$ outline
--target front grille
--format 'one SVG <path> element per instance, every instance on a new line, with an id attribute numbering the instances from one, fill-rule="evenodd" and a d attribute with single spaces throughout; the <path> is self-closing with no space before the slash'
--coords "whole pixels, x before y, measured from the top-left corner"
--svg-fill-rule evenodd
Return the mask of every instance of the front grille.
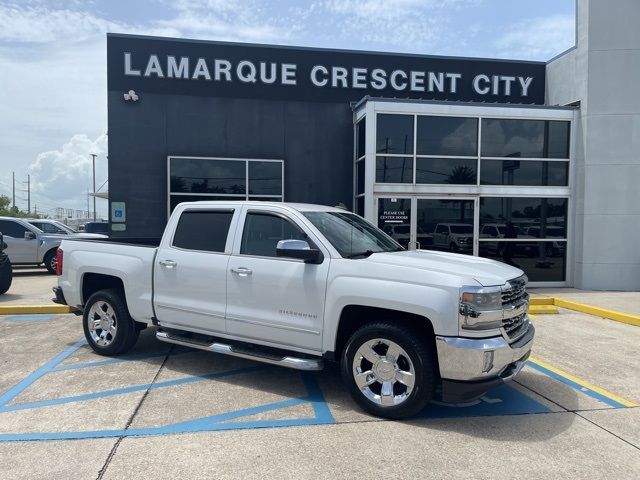
<path id="1" fill-rule="evenodd" d="M 526 333 L 528 326 L 527 312 L 528 306 L 528 295 L 526 292 L 526 278 L 524 275 L 515 279 L 509 280 L 509 288 L 504 289 L 501 294 L 502 298 L 502 305 L 505 310 L 514 306 L 518 307 L 525 303 L 527 304 L 523 313 L 513 317 L 503 319 L 503 328 L 507 336 L 511 340 L 516 340 Z"/>
<path id="2" fill-rule="evenodd" d="M 526 294 L 526 277 L 522 276 L 521 277 L 511 280 L 508 283 L 510 284 L 510 288 L 502 290 L 501 297 L 502 295 L 502 304 L 503 306 L 514 303 L 523 298 Z"/>
<path id="3" fill-rule="evenodd" d="M 527 331 L 528 325 L 527 314 L 526 312 L 514 317 L 503 320 L 503 328 L 510 340 L 516 340 L 522 336 Z"/>

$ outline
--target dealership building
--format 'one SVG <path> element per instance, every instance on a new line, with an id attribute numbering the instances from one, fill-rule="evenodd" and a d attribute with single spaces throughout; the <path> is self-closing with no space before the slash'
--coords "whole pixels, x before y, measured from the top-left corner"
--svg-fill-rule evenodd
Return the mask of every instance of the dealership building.
<path id="1" fill-rule="evenodd" d="M 492 258 L 519 266 L 536 285 L 615 290 L 640 290 L 640 193 L 640 34 L 633 19 L 640 18 L 640 3 L 630 0 L 615 2 L 584 0 L 578 5 L 576 46 L 549 62 L 536 62 L 398 54 L 201 41 L 108 34 L 108 74 L 109 196 L 113 237 L 159 237 L 173 208 L 180 202 L 202 200 L 265 200 L 340 205 L 367 218 L 408 248 L 434 249 Z"/>

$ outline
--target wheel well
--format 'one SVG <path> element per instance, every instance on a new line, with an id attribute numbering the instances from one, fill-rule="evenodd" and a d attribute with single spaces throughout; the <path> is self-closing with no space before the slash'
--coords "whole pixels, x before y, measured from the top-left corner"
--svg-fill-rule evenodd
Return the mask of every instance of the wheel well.
<path id="1" fill-rule="evenodd" d="M 126 301 L 124 294 L 124 286 L 122 281 L 120 278 L 113 276 L 104 274 L 92 273 L 84 273 L 82 281 L 82 303 L 84 305 L 90 296 L 99 290 L 110 289 L 117 289 L 121 291 L 122 297 Z"/>
<path id="2" fill-rule="evenodd" d="M 58 248 L 59 247 L 54 247 L 50 249 L 43 255 L 43 263 L 44 261 L 44 260 L 47 256 L 48 255 L 53 252 L 55 255 L 55 253 Z"/>
<path id="3" fill-rule="evenodd" d="M 348 305 L 342 311 L 340 318 L 336 339 L 335 350 L 334 355 L 336 360 L 339 360 L 346 343 L 352 334 L 359 328 L 368 323 L 379 320 L 390 320 L 417 329 L 422 336 L 427 340 L 428 346 L 433 348 L 435 354 L 435 337 L 433 327 L 430 320 L 426 317 L 410 313 L 394 310 L 375 307 L 356 305 Z"/>

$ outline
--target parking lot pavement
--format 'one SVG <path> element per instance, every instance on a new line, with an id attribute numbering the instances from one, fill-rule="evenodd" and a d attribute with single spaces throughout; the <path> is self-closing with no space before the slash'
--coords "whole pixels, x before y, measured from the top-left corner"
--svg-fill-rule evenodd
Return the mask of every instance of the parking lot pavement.
<path id="1" fill-rule="evenodd" d="M 19 267 L 14 266 L 12 284 L 8 292 L 0 296 L 0 305 L 44 305 L 51 304 L 51 299 L 53 296 L 52 288 L 57 284 L 57 277 L 48 273 L 45 268 Z"/>
<path id="2" fill-rule="evenodd" d="M 80 318 L 70 315 L 0 316 L 0 478 L 239 478 L 348 478 L 365 475 L 417 478 L 493 478 L 501 475 L 531 478 L 640 477 L 640 408 L 629 408 L 542 366 L 550 364 L 637 403 L 640 398 L 637 352 L 640 329 L 614 322 L 562 315 L 536 316 L 538 332 L 534 355 L 542 364 L 530 363 L 513 383 L 489 391 L 481 400 L 464 405 L 434 404 L 411 421 L 390 423 L 360 412 L 342 386 L 337 368 L 331 366 L 320 373 L 305 373 L 156 342 L 152 329 L 144 330 L 134 351 L 122 358 L 97 357 L 82 340 Z"/>

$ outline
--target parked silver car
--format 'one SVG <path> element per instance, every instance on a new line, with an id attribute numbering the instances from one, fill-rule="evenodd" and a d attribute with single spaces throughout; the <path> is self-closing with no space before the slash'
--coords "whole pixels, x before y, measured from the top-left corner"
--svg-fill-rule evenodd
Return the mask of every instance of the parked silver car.
<path id="1" fill-rule="evenodd" d="M 70 234 L 47 234 L 26 220 L 12 217 L 0 217 L 0 231 L 4 237 L 4 241 L 7 245 L 5 253 L 7 254 L 12 265 L 44 265 L 51 274 L 56 274 L 56 251 L 63 239 L 73 237 L 86 238 L 87 235 Z M 88 235 L 90 237 L 95 237 L 95 235 Z"/>

